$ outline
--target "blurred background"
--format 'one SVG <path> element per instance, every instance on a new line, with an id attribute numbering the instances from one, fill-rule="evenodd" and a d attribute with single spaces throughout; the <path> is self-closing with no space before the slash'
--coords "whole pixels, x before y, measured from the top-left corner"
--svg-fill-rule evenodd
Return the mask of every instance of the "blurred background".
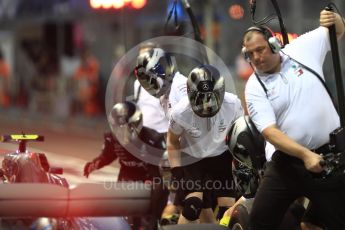
<path id="1" fill-rule="evenodd" d="M 8 65 L 8 70 L 2 65 L 0 74 L 3 75 L 1 85 L 7 84 L 7 95 L 1 95 L 1 108 L 16 107 L 33 113 L 44 114 L 56 118 L 66 119 L 71 116 L 97 117 L 102 115 L 104 111 L 104 93 L 106 83 L 115 64 L 127 51 L 143 41 L 157 36 L 170 35 L 193 37 L 191 23 L 180 2 L 177 7 L 177 22 L 179 29 L 175 29 L 174 15 L 170 21 L 166 30 L 163 28 L 174 0 L 0 0 L 0 43 L 2 62 Z M 249 5 L 248 1 L 240 0 L 191 0 L 190 3 L 201 28 L 201 32 L 207 46 L 216 52 L 233 72 L 241 46 L 241 37 L 244 31 L 251 25 Z M 298 35 L 319 25 L 318 19 L 320 10 L 326 6 L 329 1 L 317 0 L 277 0 L 288 32 Z M 274 12 L 270 0 L 257 1 L 256 18 L 262 18 Z M 274 20 L 268 24 L 275 31 L 279 31 L 278 21 Z M 337 4 L 339 9 L 345 9 L 344 0 L 332 1 Z M 342 55 L 344 50 L 343 41 L 340 45 Z M 85 60 L 85 68 L 80 67 Z"/>
<path id="2" fill-rule="evenodd" d="M 55 146 L 47 146 L 45 151 L 55 151 L 61 154 L 89 160 L 98 155 L 102 142 L 102 134 L 107 128 L 104 105 L 105 89 L 112 70 L 120 58 L 129 50 L 143 41 L 154 37 L 170 35 L 193 37 L 193 30 L 188 16 L 179 0 L 177 7 L 177 21 L 173 16 L 164 30 L 168 15 L 173 5 L 174 0 L 0 0 L 0 134 L 26 132 L 38 132 L 49 137 L 46 142 L 55 142 Z M 242 33 L 252 25 L 248 0 L 189 0 L 198 22 L 206 45 L 221 57 L 230 70 L 235 81 L 237 92 L 243 98 L 243 87 L 250 71 L 240 57 Z M 330 2 L 322 0 L 277 0 L 288 32 L 294 37 L 319 26 L 319 12 Z M 256 18 L 260 19 L 275 12 L 269 0 L 257 0 Z M 324 67 L 328 84 L 335 95 L 335 86 L 331 60 L 329 56 Z M 345 0 L 333 0 L 343 14 L 345 12 Z M 345 47 L 343 38 L 339 43 L 341 60 L 344 60 Z M 268 25 L 275 31 L 279 32 L 278 20 L 273 20 Z M 0 154 L 10 147 L 0 148 Z M 181 72 L 188 76 L 188 72 Z"/>

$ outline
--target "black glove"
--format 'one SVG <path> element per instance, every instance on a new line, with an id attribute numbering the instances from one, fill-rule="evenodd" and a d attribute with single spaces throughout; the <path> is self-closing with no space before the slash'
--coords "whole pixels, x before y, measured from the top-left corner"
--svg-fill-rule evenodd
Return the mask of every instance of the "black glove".
<path id="1" fill-rule="evenodd" d="M 84 167 L 84 175 L 87 179 L 89 175 L 89 174 L 95 170 L 97 169 L 96 163 L 94 162 L 87 162 Z"/>

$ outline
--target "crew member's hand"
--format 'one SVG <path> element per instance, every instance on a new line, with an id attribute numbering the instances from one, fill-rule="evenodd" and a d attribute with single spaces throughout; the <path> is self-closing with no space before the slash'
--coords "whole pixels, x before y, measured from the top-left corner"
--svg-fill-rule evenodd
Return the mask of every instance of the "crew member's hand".
<path id="1" fill-rule="evenodd" d="M 87 179 L 89 175 L 89 174 L 98 168 L 95 166 L 97 166 L 95 162 L 89 162 L 85 164 L 84 169 L 84 175 Z"/>
<path id="2" fill-rule="evenodd" d="M 305 158 L 303 159 L 304 163 L 305 166 L 307 170 L 312 172 L 315 173 L 320 173 L 323 171 L 323 167 L 320 164 L 320 163 L 323 159 L 322 156 L 311 151 L 308 151 L 308 152 Z"/>
<path id="3" fill-rule="evenodd" d="M 338 15 L 332 11 L 324 10 L 323 9 L 320 13 L 320 26 L 326 27 L 330 27 L 331 26 L 335 23 L 337 15 L 338 16 L 340 15 Z"/>
<path id="4" fill-rule="evenodd" d="M 168 96 L 166 95 L 167 94 L 163 95 L 159 98 L 160 102 L 160 104 L 162 107 L 164 112 L 166 112 L 171 108 L 171 104 L 170 104 Z"/>

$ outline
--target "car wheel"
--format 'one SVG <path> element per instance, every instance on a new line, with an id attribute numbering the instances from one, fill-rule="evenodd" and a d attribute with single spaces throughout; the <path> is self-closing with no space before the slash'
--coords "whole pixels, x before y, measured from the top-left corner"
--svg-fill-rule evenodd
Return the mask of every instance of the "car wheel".
<path id="1" fill-rule="evenodd" d="M 247 209 L 244 205 L 239 204 L 239 205 L 236 206 L 231 216 L 229 225 L 229 229 L 234 230 L 248 230 L 249 216 Z"/>

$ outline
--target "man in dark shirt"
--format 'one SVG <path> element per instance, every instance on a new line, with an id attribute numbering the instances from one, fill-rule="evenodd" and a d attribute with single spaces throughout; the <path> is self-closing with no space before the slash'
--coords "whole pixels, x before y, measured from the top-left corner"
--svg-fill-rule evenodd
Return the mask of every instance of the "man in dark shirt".
<path id="1" fill-rule="evenodd" d="M 118 159 L 120 164 L 120 168 L 118 177 L 118 181 L 134 181 L 152 183 L 153 187 L 151 199 L 152 205 L 152 218 L 149 222 L 148 226 L 144 223 L 142 218 L 133 218 L 133 229 L 141 229 L 143 226 L 147 226 L 143 229 L 152 229 L 149 227 L 156 223 L 154 219 L 159 219 L 164 208 L 167 202 L 168 195 L 168 191 L 164 186 L 161 179 L 158 166 L 143 160 L 146 159 L 144 154 L 148 154 L 147 149 L 154 148 L 161 158 L 165 149 L 165 139 L 164 134 L 156 132 L 155 130 L 142 126 L 142 114 L 138 107 L 132 102 L 125 102 L 114 105 L 109 118 L 111 124 L 112 132 L 106 132 L 104 135 L 104 142 L 101 154 L 84 166 L 84 174 L 87 178 L 90 173 L 107 165 L 111 164 L 114 160 Z M 127 147 L 132 144 L 137 145 L 139 153 L 131 153 Z M 143 156 L 141 160 L 136 156 Z"/>
<path id="2" fill-rule="evenodd" d="M 148 163 L 137 158 L 121 145 L 111 132 L 106 132 L 104 135 L 104 142 L 101 154 L 91 161 L 86 164 L 84 168 L 84 176 L 88 177 L 90 173 L 105 166 L 110 164 L 114 161 L 118 159 L 120 164 L 120 169 L 118 177 L 118 181 L 140 181 L 144 182 L 148 180 L 152 180 L 154 176 L 155 177 L 159 176 L 159 171 L 157 166 Z M 157 135 L 152 135 L 155 131 L 152 130 L 146 127 L 143 127 L 139 135 L 144 137 L 152 142 L 158 142 L 162 143 L 165 137 L 158 137 L 158 140 L 154 140 L 153 136 L 159 136 Z M 149 134 L 151 132 L 151 136 L 144 134 Z M 156 143 L 153 144 L 157 145 Z"/>

